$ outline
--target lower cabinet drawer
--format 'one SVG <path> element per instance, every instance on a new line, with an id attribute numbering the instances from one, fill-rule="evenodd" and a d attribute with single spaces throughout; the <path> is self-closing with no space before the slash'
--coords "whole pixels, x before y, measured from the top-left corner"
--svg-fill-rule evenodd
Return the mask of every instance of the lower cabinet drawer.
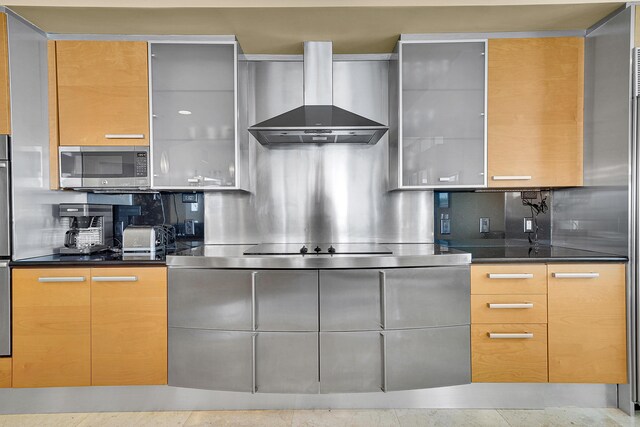
<path id="1" fill-rule="evenodd" d="M 471 322 L 475 324 L 480 323 L 547 323 L 547 295 L 471 295 Z"/>
<path id="2" fill-rule="evenodd" d="M 547 324 L 483 324 L 471 326 L 472 382 L 548 382 L 547 355 Z"/>

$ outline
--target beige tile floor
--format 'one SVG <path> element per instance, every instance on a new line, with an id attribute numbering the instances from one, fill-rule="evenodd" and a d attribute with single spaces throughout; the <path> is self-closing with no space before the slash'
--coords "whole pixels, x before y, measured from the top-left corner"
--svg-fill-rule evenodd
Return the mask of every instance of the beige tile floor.
<path id="1" fill-rule="evenodd" d="M 92 426 L 103 427 L 198 426 L 227 426 L 242 427 L 246 426 L 289 427 L 371 427 L 474 426 L 505 427 L 514 426 L 523 427 L 536 426 L 640 426 L 640 416 L 630 417 L 616 409 L 552 408 L 543 410 L 467 410 L 445 409 L 401 409 L 379 410 L 284 410 L 262 411 L 206 411 L 99 413 L 4 415 L 0 416 L 0 427 L 10 426 L 43 427 L 87 427 Z"/>

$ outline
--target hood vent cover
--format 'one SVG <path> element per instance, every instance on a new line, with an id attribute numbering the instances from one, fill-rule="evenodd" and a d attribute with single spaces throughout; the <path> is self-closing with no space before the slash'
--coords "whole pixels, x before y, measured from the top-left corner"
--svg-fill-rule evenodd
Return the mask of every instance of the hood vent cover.
<path id="1" fill-rule="evenodd" d="M 304 49 L 304 99 L 305 105 L 289 111 L 250 127 L 249 132 L 263 145 L 283 143 L 342 143 L 375 144 L 387 131 L 388 127 L 364 117 L 332 105 L 332 42 L 305 42 Z"/>

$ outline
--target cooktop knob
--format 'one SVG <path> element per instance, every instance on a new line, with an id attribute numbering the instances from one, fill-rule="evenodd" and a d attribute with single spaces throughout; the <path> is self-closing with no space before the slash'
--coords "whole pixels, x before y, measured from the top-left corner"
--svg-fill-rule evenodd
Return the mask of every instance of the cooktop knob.
<path id="1" fill-rule="evenodd" d="M 304 245 L 303 245 L 300 250 L 300 253 L 304 255 L 305 254 L 308 252 L 308 248 Z"/>
<path id="2" fill-rule="evenodd" d="M 334 254 L 336 251 L 336 249 L 332 246 L 331 245 L 328 249 L 328 251 L 330 254 Z"/>
<path id="3" fill-rule="evenodd" d="M 323 250 L 318 246 L 315 246 L 317 247 L 313 250 L 318 254 Z"/>

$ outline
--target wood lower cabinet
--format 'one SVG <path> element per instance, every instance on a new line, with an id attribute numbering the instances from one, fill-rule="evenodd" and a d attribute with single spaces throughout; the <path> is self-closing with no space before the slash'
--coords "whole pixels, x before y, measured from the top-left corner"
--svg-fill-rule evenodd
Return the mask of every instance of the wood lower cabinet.
<path id="1" fill-rule="evenodd" d="M 166 268 L 93 268 L 91 272 L 91 371 L 92 385 L 110 385 L 167 384 L 167 288 Z"/>
<path id="2" fill-rule="evenodd" d="M 12 387 L 12 359 L 8 357 L 0 358 L 0 388 L 7 388 Z"/>
<path id="3" fill-rule="evenodd" d="M 625 266 L 620 264 L 575 264 L 571 265 L 549 265 L 548 271 L 549 292 L 549 382 L 584 383 L 627 383 L 626 348 L 625 273 Z"/>
<path id="4" fill-rule="evenodd" d="M 474 324 L 471 329 L 472 349 L 472 382 L 547 382 L 547 324 Z"/>
<path id="5" fill-rule="evenodd" d="M 488 125 L 488 186 L 504 188 L 582 186 L 584 67 L 584 37 L 549 38 L 493 39 L 488 41 Z"/>
<path id="6" fill-rule="evenodd" d="M 14 269 L 12 274 L 13 292 L 13 387 L 87 386 L 91 384 L 91 366 L 90 361 L 91 343 L 90 268 L 74 268 L 70 269 L 52 268 L 50 269 Z"/>
<path id="7" fill-rule="evenodd" d="M 50 53 L 55 55 L 55 66 L 57 93 L 57 102 L 50 114 L 57 114 L 57 132 L 60 145 L 149 145 L 148 51 L 146 42 L 122 41 L 80 41 L 67 40 L 55 42 L 55 49 L 50 48 Z"/>
<path id="8" fill-rule="evenodd" d="M 109 268 L 13 268 L 12 282 L 13 290 L 13 387 L 41 387 L 107 385 L 144 385 L 167 384 L 167 314 L 166 267 Z"/>

